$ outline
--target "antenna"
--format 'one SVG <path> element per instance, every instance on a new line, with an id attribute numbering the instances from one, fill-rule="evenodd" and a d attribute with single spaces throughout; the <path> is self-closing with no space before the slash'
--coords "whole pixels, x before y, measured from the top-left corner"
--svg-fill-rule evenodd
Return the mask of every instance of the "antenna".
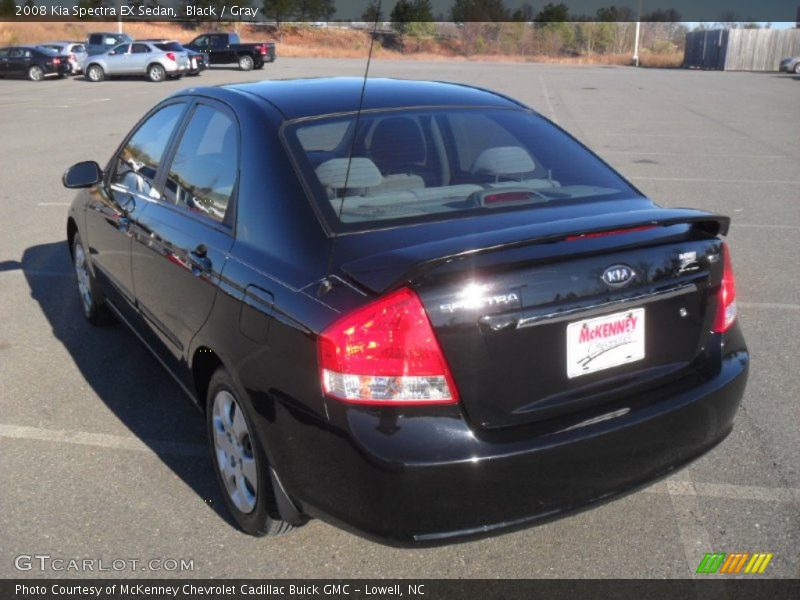
<path id="1" fill-rule="evenodd" d="M 363 106 L 365 91 L 369 73 L 378 24 L 381 17 L 381 6 L 382 0 L 378 0 L 375 15 L 375 20 L 372 31 L 366 67 L 363 81 L 360 93 L 358 109 L 356 115 L 352 137 L 348 153 L 348 162 L 342 194 L 337 214 L 337 221 L 341 219 L 346 197 L 353 153 L 359 130 L 360 119 Z M 329 253 L 325 274 L 317 293 L 317 297 L 321 297 L 331 290 L 334 286 L 330 279 L 337 239 L 338 236 L 333 236 Z"/>

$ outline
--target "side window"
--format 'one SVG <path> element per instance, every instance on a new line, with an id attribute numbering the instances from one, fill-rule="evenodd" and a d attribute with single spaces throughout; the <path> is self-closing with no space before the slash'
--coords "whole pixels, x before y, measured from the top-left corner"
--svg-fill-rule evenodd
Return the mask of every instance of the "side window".
<path id="1" fill-rule="evenodd" d="M 133 43 L 131 52 L 135 54 L 138 53 L 146 53 L 150 51 L 147 45 L 139 43 L 140 44 L 134 44 Z"/>
<path id="2" fill-rule="evenodd" d="M 90 45 L 94 45 L 101 44 L 102 42 L 103 36 L 100 34 L 93 34 L 89 36 L 88 42 Z"/>
<path id="3" fill-rule="evenodd" d="M 208 37 L 206 36 L 200 36 L 200 37 L 196 39 L 195 44 L 196 46 L 201 47 L 207 47 L 208 45 Z"/>
<path id="4" fill-rule="evenodd" d="M 237 124 L 225 113 L 206 105 L 199 105 L 195 110 L 178 146 L 167 178 L 165 194 L 169 199 L 193 212 L 199 213 L 218 222 L 222 222 L 235 186 L 238 170 Z"/>
<path id="5" fill-rule="evenodd" d="M 127 53 L 129 51 L 130 45 L 128 44 L 120 44 L 113 48 L 113 52 L 118 55 Z"/>
<path id="6" fill-rule="evenodd" d="M 216 35 L 211 38 L 211 44 L 213 48 L 218 49 L 223 49 L 226 45 L 226 40 L 224 35 Z"/>
<path id="7" fill-rule="evenodd" d="M 132 191 L 146 195 L 150 194 L 162 158 L 170 138 L 181 116 L 185 106 L 183 103 L 169 105 L 161 109 L 147 119 L 137 130 L 117 156 L 111 170 L 110 183 L 120 185 Z"/>
<path id="8" fill-rule="evenodd" d="M 9 52 L 9 50 L 7 49 L 0 49 L 0 58 L 5 58 L 8 56 Z"/>
<path id="9" fill-rule="evenodd" d="M 22 49 L 15 48 L 10 50 L 10 55 L 9 53 L 10 58 L 19 58 L 23 56 L 23 52 Z"/>
<path id="10" fill-rule="evenodd" d="M 24 50 L 24 58 L 32 58 L 33 56 L 33 52 L 30 50 L 26 50 L 28 49 Z"/>
<path id="11" fill-rule="evenodd" d="M 102 41 L 103 45 L 111 46 L 118 43 L 120 39 L 114 36 L 105 36 Z"/>

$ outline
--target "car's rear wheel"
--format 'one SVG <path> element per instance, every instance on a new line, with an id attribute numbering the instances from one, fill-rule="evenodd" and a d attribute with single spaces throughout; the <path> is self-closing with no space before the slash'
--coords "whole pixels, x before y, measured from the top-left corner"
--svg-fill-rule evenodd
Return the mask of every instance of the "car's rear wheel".
<path id="1" fill-rule="evenodd" d="M 254 66 L 254 61 L 252 57 L 248 55 L 240 56 L 238 63 L 241 70 L 246 71 L 252 70 Z"/>
<path id="2" fill-rule="evenodd" d="M 149 67 L 147 72 L 149 80 L 153 82 L 159 82 L 163 81 L 166 77 L 166 72 L 163 66 L 159 64 L 154 64 Z"/>
<path id="3" fill-rule="evenodd" d="M 44 72 L 42 68 L 36 65 L 32 65 L 28 70 L 28 78 L 32 81 L 41 81 L 44 77 Z"/>
<path id="4" fill-rule="evenodd" d="M 793 68 L 795 74 L 800 74 L 800 62 L 799 62 L 794 66 L 794 70 Z"/>
<path id="5" fill-rule="evenodd" d="M 86 71 L 85 76 L 89 81 L 94 82 L 98 82 L 102 81 L 105 77 L 105 73 L 102 67 L 96 64 L 93 64 L 88 67 Z"/>
<path id="6" fill-rule="evenodd" d="M 102 325 L 113 321 L 102 299 L 102 293 L 90 269 L 88 255 L 82 243 L 80 236 L 77 232 L 73 240 L 72 255 L 81 307 L 86 318 L 92 325 Z"/>
<path id="7" fill-rule="evenodd" d="M 268 469 L 268 462 L 262 445 L 254 428 L 250 410 L 229 374 L 224 368 L 219 368 L 212 377 L 208 388 L 207 403 L 207 427 L 214 469 L 226 504 L 237 525 L 246 533 L 256 536 L 278 536 L 292 531 L 296 527 L 280 519 Z"/>

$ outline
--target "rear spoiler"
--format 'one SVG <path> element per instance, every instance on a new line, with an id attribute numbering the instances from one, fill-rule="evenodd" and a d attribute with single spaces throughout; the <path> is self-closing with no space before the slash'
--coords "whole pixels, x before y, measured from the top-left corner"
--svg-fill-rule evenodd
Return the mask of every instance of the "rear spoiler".
<path id="1" fill-rule="evenodd" d="M 730 224 L 730 217 L 689 209 L 659 209 L 651 209 L 532 224 L 489 232 L 477 232 L 472 235 L 439 240 L 383 252 L 345 263 L 341 267 L 344 272 L 375 292 L 382 292 L 405 283 L 417 280 L 432 269 L 450 262 L 478 256 L 497 251 L 558 242 L 588 234 L 600 234 L 617 230 L 680 225 L 688 225 L 711 236 L 727 235 Z"/>

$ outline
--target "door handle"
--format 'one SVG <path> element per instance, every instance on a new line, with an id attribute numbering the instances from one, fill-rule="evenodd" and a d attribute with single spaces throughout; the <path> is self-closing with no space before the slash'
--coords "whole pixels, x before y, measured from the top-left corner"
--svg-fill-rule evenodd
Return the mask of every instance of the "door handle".
<path id="1" fill-rule="evenodd" d="M 203 244 L 199 244 L 196 248 L 189 253 L 189 260 L 192 272 L 195 276 L 199 276 L 203 274 L 210 273 L 212 269 L 212 262 L 207 255 L 207 247 Z"/>

